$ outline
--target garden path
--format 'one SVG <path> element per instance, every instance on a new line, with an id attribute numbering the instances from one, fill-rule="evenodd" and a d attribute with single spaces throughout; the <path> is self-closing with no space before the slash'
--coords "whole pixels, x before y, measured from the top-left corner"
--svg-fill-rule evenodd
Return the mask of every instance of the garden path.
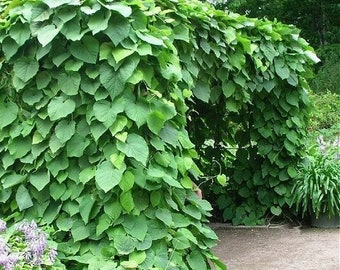
<path id="1" fill-rule="evenodd" d="M 216 224 L 211 225 L 221 240 L 213 251 L 223 262 L 227 264 L 229 270 L 340 270 L 340 229 L 300 228 L 287 225 L 279 226 L 272 228 L 242 228 Z"/>

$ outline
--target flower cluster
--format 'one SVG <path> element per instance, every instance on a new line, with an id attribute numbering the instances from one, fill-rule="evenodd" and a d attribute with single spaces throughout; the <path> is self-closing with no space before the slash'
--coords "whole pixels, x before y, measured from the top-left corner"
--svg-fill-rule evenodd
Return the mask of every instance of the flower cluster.
<path id="1" fill-rule="evenodd" d="M 7 229 L 6 224 L 3 220 L 0 219 L 0 269 L 5 270 L 28 269 L 47 269 L 47 267 L 53 265 L 56 259 L 57 254 L 56 249 L 52 247 L 48 247 L 47 234 L 41 229 L 37 225 L 34 221 L 25 221 Z"/>
<path id="2" fill-rule="evenodd" d="M 18 254 L 12 254 L 10 249 L 8 245 L 4 239 L 0 238 L 0 266 L 2 266 L 4 270 L 9 270 L 14 269 L 14 268 L 16 264 L 19 259 L 17 255 Z"/>

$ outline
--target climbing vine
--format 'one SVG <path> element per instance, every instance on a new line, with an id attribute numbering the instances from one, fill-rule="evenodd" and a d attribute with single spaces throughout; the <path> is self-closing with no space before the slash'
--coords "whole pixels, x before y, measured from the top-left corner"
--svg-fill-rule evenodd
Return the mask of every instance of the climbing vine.
<path id="1" fill-rule="evenodd" d="M 10 223 L 24 218 L 36 220 L 40 225 L 48 224 L 56 227 L 59 253 L 70 269 L 212 269 L 226 268 L 211 252 L 218 236 L 207 226 L 212 208 L 208 201 L 200 199 L 194 192 L 194 182 L 199 183 L 210 146 L 196 150 L 213 135 L 213 151 L 219 144 L 218 161 L 218 182 L 225 183 L 227 174 L 233 181 L 232 190 L 246 199 L 248 204 L 263 197 L 261 215 L 269 205 L 274 213 L 284 204 L 287 180 L 294 175 L 293 159 L 298 157 L 302 144 L 304 113 L 307 105 L 306 86 L 303 78 L 308 70 L 308 63 L 315 59 L 312 49 L 298 36 L 295 28 L 217 11 L 209 5 L 195 1 L 155 0 L 113 1 L 44 0 L 10 1 L 1 16 L 0 42 L 1 76 L 10 78 L 11 84 L 2 85 L 0 96 L 0 188 L 1 216 Z M 254 186 L 264 191 L 258 198 Z M 219 202 L 228 197 L 224 193 L 219 196 Z M 219 203 L 222 208 L 229 209 L 229 204 Z M 281 196 L 271 197 L 271 189 Z M 228 151 L 229 143 L 237 150 Z M 249 161 L 257 159 L 256 165 Z"/>
<path id="2" fill-rule="evenodd" d="M 311 65 L 319 60 L 305 40 L 299 37 L 299 30 L 291 26 L 265 20 L 252 19 L 231 13 L 226 16 L 219 12 L 215 20 L 200 15 L 194 33 L 194 37 L 190 39 L 196 45 L 189 58 L 185 49 L 179 58 L 186 64 L 184 70 L 195 74 L 191 80 L 195 82 L 193 99 L 191 99 L 189 115 L 189 133 L 200 156 L 199 164 L 205 175 L 224 174 L 230 177 L 225 188 L 213 181 L 207 182 L 203 179 L 202 186 L 208 199 L 213 202 L 218 220 L 231 221 L 235 224 L 245 224 L 252 225 L 266 223 L 265 216 L 280 216 L 284 211 L 289 212 L 290 192 L 296 174 L 295 165 L 304 154 L 305 139 L 309 110 L 308 84 L 305 79 L 312 76 Z"/>

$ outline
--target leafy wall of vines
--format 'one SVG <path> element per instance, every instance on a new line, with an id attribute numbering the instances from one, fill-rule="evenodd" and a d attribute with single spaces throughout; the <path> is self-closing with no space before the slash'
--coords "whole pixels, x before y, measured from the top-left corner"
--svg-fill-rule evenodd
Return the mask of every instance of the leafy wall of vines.
<path id="1" fill-rule="evenodd" d="M 11 6 L 2 13 L 0 36 L 1 76 L 11 77 L 12 87 L 5 85 L 0 92 L 0 215 L 10 222 L 24 218 L 35 219 L 42 225 L 49 224 L 56 227 L 59 251 L 72 269 L 209 269 L 226 267 L 210 252 L 218 237 L 207 225 L 212 207 L 206 200 L 199 199 L 192 189 L 202 174 L 194 159 L 203 160 L 203 152 L 194 148 L 212 134 L 216 142 L 229 142 L 242 147 L 236 152 L 236 160 L 230 159 L 235 168 L 230 176 L 234 179 L 233 190 L 242 189 L 236 193 L 249 200 L 259 200 L 263 207 L 284 204 L 287 180 L 294 175 L 293 160 L 299 156 L 307 103 L 305 76 L 309 63 L 316 59 L 311 48 L 299 37 L 296 29 L 280 24 L 261 21 L 219 11 L 197 1 L 151 0 L 117 1 L 38 0 L 34 1 L 12 1 Z M 281 196 L 266 196 L 262 202 L 254 190 L 254 186 L 268 194 L 274 191 Z M 205 108 L 221 116 L 215 123 L 221 123 L 222 127 L 209 120 Z M 213 134 L 204 129 L 204 125 L 212 128 Z M 244 179 L 236 176 L 241 173 L 248 176 Z M 255 165 L 251 159 L 260 160 Z M 188 131 L 195 133 L 189 138 Z"/>
<path id="2" fill-rule="evenodd" d="M 184 63 L 184 70 L 195 74 L 193 92 L 195 97 L 191 100 L 189 116 L 189 133 L 200 156 L 199 167 L 209 176 L 224 174 L 230 177 L 226 187 L 222 187 L 210 178 L 204 178 L 200 181 L 207 196 L 221 212 L 222 217 L 217 218 L 237 224 L 263 224 L 267 215 L 279 216 L 284 211 L 289 211 L 291 186 L 296 175 L 295 165 L 304 153 L 306 130 L 309 112 L 309 87 L 305 79 L 312 76 L 311 65 L 319 60 L 305 40 L 299 37 L 299 30 L 291 26 L 276 22 L 248 18 L 231 13 L 227 16 L 222 15 L 215 21 L 206 15 L 204 24 L 198 24 L 193 32 L 191 57 L 187 57 L 188 50 L 184 50 L 180 58 Z"/>

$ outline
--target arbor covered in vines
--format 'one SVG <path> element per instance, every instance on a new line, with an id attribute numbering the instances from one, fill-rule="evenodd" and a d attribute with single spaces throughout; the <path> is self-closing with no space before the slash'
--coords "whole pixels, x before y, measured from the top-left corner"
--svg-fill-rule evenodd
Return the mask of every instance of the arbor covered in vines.
<path id="1" fill-rule="evenodd" d="M 59 256 L 73 269 L 225 269 L 224 265 L 212 254 L 211 249 L 216 243 L 217 235 L 208 227 L 211 205 L 197 196 L 193 189 L 209 175 L 215 175 L 223 185 L 219 189 L 218 205 L 225 209 L 225 219 L 236 217 L 235 223 L 244 222 L 254 213 L 260 219 L 269 209 L 277 215 L 287 203 L 290 181 L 294 174 L 294 162 L 298 160 L 303 150 L 304 125 L 308 106 L 307 85 L 304 78 L 309 74 L 309 64 L 317 60 L 312 50 L 292 26 L 258 20 L 216 10 L 209 5 L 194 1 L 178 0 L 89 1 L 67 0 L 12 1 L 2 7 L 0 36 L 1 48 L 0 53 L 2 82 L 0 96 L 0 215 L 10 223 L 25 218 L 54 227 L 59 245 Z M 225 186 L 226 174 L 230 181 Z M 209 165 L 218 164 L 218 169 Z"/>

